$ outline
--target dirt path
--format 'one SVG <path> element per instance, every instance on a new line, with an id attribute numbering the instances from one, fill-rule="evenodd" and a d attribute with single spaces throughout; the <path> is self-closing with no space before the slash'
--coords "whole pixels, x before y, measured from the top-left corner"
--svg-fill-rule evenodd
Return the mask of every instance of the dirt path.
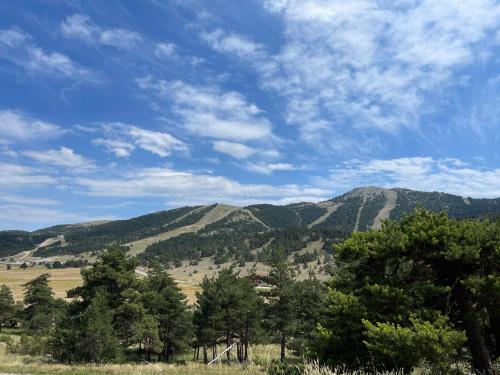
<path id="1" fill-rule="evenodd" d="M 228 215 L 239 208 L 234 206 L 217 204 L 201 218 L 198 222 L 171 230 L 160 234 L 142 239 L 126 244 L 129 248 L 130 246 L 129 255 L 136 255 L 143 252 L 149 245 L 186 233 L 195 232 L 201 229 L 205 226 Z"/>
<path id="2" fill-rule="evenodd" d="M 361 214 L 366 202 L 367 198 L 367 193 L 364 191 L 363 190 L 362 197 L 362 203 L 359 209 L 358 210 L 357 216 L 354 228 L 354 232 L 358 231 Z"/>
<path id="3" fill-rule="evenodd" d="M 270 229 L 270 227 L 263 222 L 258 218 L 255 216 L 253 212 L 247 209 L 243 209 L 240 211 L 247 213 L 250 217 L 250 218 L 266 227 L 266 228 Z"/>
<path id="4" fill-rule="evenodd" d="M 337 210 L 337 208 L 341 206 L 341 204 L 334 204 L 326 205 L 326 204 L 321 206 L 325 207 L 327 210 L 327 212 L 308 225 L 309 229 L 310 228 L 325 221 L 331 214 Z M 321 203 L 319 204 L 320 206 L 321 204 Z"/>
<path id="5" fill-rule="evenodd" d="M 379 229 L 383 220 L 388 219 L 391 211 L 395 208 L 396 204 L 397 195 L 397 191 L 385 189 L 384 194 L 386 199 L 386 203 L 384 207 L 380 210 L 374 220 L 373 228 Z"/>

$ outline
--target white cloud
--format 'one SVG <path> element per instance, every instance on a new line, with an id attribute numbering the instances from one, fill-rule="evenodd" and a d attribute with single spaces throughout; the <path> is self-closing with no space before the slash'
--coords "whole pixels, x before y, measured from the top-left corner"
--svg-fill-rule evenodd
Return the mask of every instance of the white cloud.
<path id="1" fill-rule="evenodd" d="M 112 46 L 121 49 L 131 49 L 143 39 L 140 34 L 136 32 L 121 28 L 104 28 L 94 24 L 88 16 L 80 14 L 75 14 L 67 17 L 61 24 L 61 28 L 63 35 L 69 38 L 72 38 L 84 40 L 90 43 Z"/>
<path id="2" fill-rule="evenodd" d="M 158 43 L 156 46 L 154 54 L 159 58 L 166 57 L 171 57 L 175 55 L 176 53 L 176 45 L 172 43 L 168 43 L 162 42 L 164 43 Z"/>
<path id="3" fill-rule="evenodd" d="M 218 29 L 212 32 L 204 32 L 199 35 L 206 42 L 215 50 L 222 53 L 234 54 L 245 59 L 254 59 L 264 57 L 263 46 L 239 35 L 235 34 L 228 34 L 220 29 Z"/>
<path id="4" fill-rule="evenodd" d="M 269 175 L 277 171 L 290 171 L 299 169 L 292 164 L 286 163 L 270 163 L 260 162 L 258 163 L 248 163 L 244 166 L 250 171 L 261 174 Z"/>
<path id="5" fill-rule="evenodd" d="M 246 145 L 238 143 L 225 141 L 214 141 L 213 146 L 214 150 L 228 155 L 238 159 L 245 159 L 250 157 L 255 154 L 258 150 L 254 148 L 246 146 Z"/>
<path id="6" fill-rule="evenodd" d="M 188 146 L 181 140 L 165 132 L 158 132 L 145 129 L 132 125 L 117 122 L 103 124 L 103 128 L 106 134 L 107 138 L 102 138 L 94 139 L 91 143 L 104 146 L 108 152 L 112 152 L 119 157 L 126 157 L 130 155 L 133 150 L 137 147 L 162 157 L 168 156 L 173 152 L 188 152 Z"/>
<path id="7" fill-rule="evenodd" d="M 0 110 L 0 143 L 8 144 L 10 143 L 32 141 L 42 139 L 50 139 L 55 138 L 61 135 L 63 131 L 60 127 L 54 124 L 33 118 L 21 112 L 12 110 Z"/>
<path id="8" fill-rule="evenodd" d="M 100 216 L 90 215 L 84 212 L 69 212 L 51 208 L 41 207 L 34 207 L 30 205 L 25 205 L 9 204 L 7 205 L 0 205 L 0 230 L 7 229 L 16 229 L 21 226 L 26 229 L 36 229 L 63 223 L 78 223 L 99 220 L 111 220 L 118 218 L 112 215 L 108 216 Z"/>
<path id="9" fill-rule="evenodd" d="M 89 81 L 93 82 L 97 81 L 97 76 L 89 70 L 80 66 L 74 62 L 66 55 L 56 52 L 46 52 L 41 48 L 35 45 L 29 35 L 18 30 L 12 29 L 0 30 L 0 58 L 1 58 L 21 67 L 31 74 L 44 75 L 83 81 Z"/>
<path id="10" fill-rule="evenodd" d="M 134 140 L 137 146 L 143 149 L 163 157 L 170 155 L 172 151 L 187 151 L 187 145 L 183 142 L 167 133 L 152 131 L 133 126 L 129 126 L 128 133 Z"/>
<path id="11" fill-rule="evenodd" d="M 26 205 L 56 205 L 61 202 L 52 199 L 28 197 L 15 195 L 2 195 L 0 192 L 0 200 L 8 203 Z"/>
<path id="12" fill-rule="evenodd" d="M 199 173 L 185 172 L 164 168 L 147 168 L 135 171 L 131 171 L 122 177 L 103 179 L 77 178 L 75 182 L 84 188 L 88 194 L 95 196 L 122 197 L 164 197 L 170 205 L 193 204 L 216 202 L 225 202 L 239 204 L 243 202 L 272 201 L 277 201 L 284 198 L 291 199 L 307 196 L 320 198 L 330 195 L 331 190 L 297 185 L 285 185 L 277 186 L 262 184 L 243 184 L 225 177 Z"/>
<path id="13" fill-rule="evenodd" d="M 4 163 L 0 163 L 0 180 L 0 187 L 7 189 L 20 187 L 41 186 L 52 185 L 57 181 L 51 176 L 41 173 L 37 169 L 26 166 L 16 164 Z"/>
<path id="14" fill-rule="evenodd" d="M 93 161 L 87 159 L 80 155 L 75 153 L 72 149 L 66 147 L 62 147 L 58 150 L 52 149 L 44 151 L 35 151 L 31 150 L 22 152 L 22 154 L 43 164 L 67 168 L 74 171 L 76 170 L 81 171 L 87 171 L 95 168 Z"/>
<path id="15" fill-rule="evenodd" d="M 264 7 L 282 18 L 285 40 L 278 53 L 272 54 L 256 43 L 237 35 L 219 31 L 203 34 L 203 38 L 215 51 L 247 58 L 259 74 L 261 87 L 286 98 L 286 122 L 299 126 L 303 139 L 337 150 L 353 149 L 351 139 L 367 138 L 367 131 L 396 134 L 402 128 L 419 128 L 422 115 L 438 110 L 442 107 L 439 101 L 448 88 L 460 82 L 462 69 L 477 62 L 479 48 L 488 49 L 500 24 L 500 4 L 494 0 L 436 0 L 381 2 L 366 0 L 263 0 Z"/>
<path id="16" fill-rule="evenodd" d="M 410 158 L 389 159 L 385 160 L 375 159 L 364 162 L 357 160 L 347 162 L 332 169 L 328 178 L 317 180 L 318 186 L 328 186 L 338 189 L 343 189 L 371 185 L 387 187 L 400 187 L 425 191 L 440 191 L 464 196 L 481 197 L 500 197 L 500 169 L 473 168 L 463 161 L 451 158 L 441 159 L 435 159 L 431 157 L 408 157 Z"/>
<path id="17" fill-rule="evenodd" d="M 96 138 L 98 139 L 91 140 L 93 144 L 98 145 L 104 146 L 105 150 L 108 152 L 114 153 L 117 157 L 128 157 L 136 147 L 133 144 L 126 141 L 111 139 Z"/>
<path id="18" fill-rule="evenodd" d="M 177 115 L 184 129 L 197 136 L 236 141 L 273 139 L 271 123 L 263 116 L 262 111 L 255 105 L 247 102 L 241 94 L 233 91 L 225 92 L 215 86 L 193 86 L 180 81 L 168 81 L 162 80 L 156 81 L 149 77 L 145 77 L 135 80 L 140 88 L 153 90 L 158 95 L 169 98 L 172 102 L 172 112 Z"/>

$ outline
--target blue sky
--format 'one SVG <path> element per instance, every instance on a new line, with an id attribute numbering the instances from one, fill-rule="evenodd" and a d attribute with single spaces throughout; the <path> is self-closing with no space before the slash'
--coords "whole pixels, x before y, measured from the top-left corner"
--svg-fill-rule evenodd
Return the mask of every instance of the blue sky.
<path id="1" fill-rule="evenodd" d="M 110 218 L 125 218 L 167 208 L 219 202 L 243 205 L 259 202 L 281 203 L 325 200 L 356 186 L 372 185 L 441 191 L 473 197 L 500 197 L 500 2 L 492 0 L 343 0 L 140 1 L 60 1 L 0 1 L 0 229 L 33 229 L 55 224 Z"/>

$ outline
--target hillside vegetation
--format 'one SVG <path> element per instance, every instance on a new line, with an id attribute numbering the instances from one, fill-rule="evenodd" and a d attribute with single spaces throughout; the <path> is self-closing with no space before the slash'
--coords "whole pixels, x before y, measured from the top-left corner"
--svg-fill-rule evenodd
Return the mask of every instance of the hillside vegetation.
<path id="1" fill-rule="evenodd" d="M 405 214 L 420 206 L 434 212 L 446 211 L 452 218 L 469 218 L 492 217 L 500 215 L 500 199 L 476 199 L 435 192 L 421 192 L 404 189 L 387 189 L 368 187 L 358 188 L 325 202 L 292 204 L 281 206 L 261 204 L 241 208 L 219 205 L 184 207 L 150 214 L 126 220 L 69 225 L 60 225 L 32 232 L 12 231 L 0 231 L 0 257 L 8 257 L 27 250 L 33 250 L 34 259 L 72 255 L 97 253 L 109 245 L 119 246 L 126 248 L 133 247 L 133 255 L 138 254 L 142 262 L 159 261 L 165 264 L 185 260 L 197 261 L 205 257 L 212 257 L 215 264 L 229 261 L 244 262 L 265 259 L 268 253 L 279 246 L 286 248 L 288 252 L 300 251 L 313 242 L 327 245 L 314 248 L 318 253 L 322 247 L 329 250 L 330 244 L 346 238 L 353 231 L 365 231 L 373 227 L 379 227 L 384 219 L 400 219 Z M 47 245 L 36 247 L 51 238 Z"/>

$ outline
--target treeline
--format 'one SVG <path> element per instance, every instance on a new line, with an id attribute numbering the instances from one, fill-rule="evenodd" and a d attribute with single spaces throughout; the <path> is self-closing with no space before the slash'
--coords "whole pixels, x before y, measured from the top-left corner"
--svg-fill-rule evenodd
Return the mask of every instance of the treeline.
<path id="1" fill-rule="evenodd" d="M 213 231 L 213 228 L 207 228 L 198 232 L 185 233 L 153 244 L 147 247 L 144 253 L 139 256 L 142 263 L 159 262 L 165 265 L 175 265 L 184 260 L 197 261 L 205 257 L 213 257 L 214 263 L 219 264 L 233 260 L 243 262 L 258 261 L 267 263 L 271 261 L 272 254 L 277 248 L 286 249 L 287 255 L 305 248 L 309 242 L 320 240 L 328 245 L 324 249 L 331 252 L 331 244 L 347 238 L 348 233 L 332 228 L 320 228 L 294 227 L 255 232 L 247 230 L 241 230 Z"/>
<path id="2" fill-rule="evenodd" d="M 243 278 L 231 268 L 222 270 L 215 276 L 203 280 L 195 306 L 189 308 L 175 283 L 161 267 L 152 265 L 148 277 L 139 280 L 135 274 L 136 263 L 117 250 L 109 250 L 90 268 L 82 269 L 83 285 L 69 293 L 75 299 L 69 304 L 53 298 L 45 274 L 27 284 L 23 306 L 16 306 L 6 287 L 1 288 L 0 311 L 10 311 L 12 315 L 1 318 L 0 325 L 16 324 L 16 308 L 24 326 L 36 342 L 44 342 L 52 356 L 62 362 L 109 362 L 138 358 L 169 360 L 177 353 L 194 347 L 196 357 L 208 362 L 221 356 L 220 347 L 231 348 L 238 361 L 248 361 L 248 345 L 261 342 L 275 342 L 281 346 L 280 359 L 286 364 L 287 349 L 326 365 L 373 371 L 395 370 L 407 374 L 424 362 L 437 374 L 458 374 L 456 362 L 469 362 L 475 373 L 494 375 L 493 364 L 500 362 L 500 223 L 483 220 L 457 220 L 421 209 L 397 222 L 385 221 L 381 229 L 354 233 L 348 240 L 334 244 L 332 278 L 325 284 L 312 277 L 304 281 L 297 281 L 284 249 L 272 251 L 269 262 L 271 270 L 268 276 L 258 275 L 255 270 Z"/>
<path id="3" fill-rule="evenodd" d="M 35 256 L 45 257 L 63 254 L 77 254 L 90 251 L 99 251 L 110 245 L 120 245 L 164 232 L 167 225 L 171 225 L 173 230 L 176 226 L 174 221 L 180 218 L 184 215 L 188 215 L 182 220 L 188 224 L 191 223 L 189 219 L 189 213 L 201 208 L 200 206 L 192 207 L 187 207 L 159 212 L 134 218 L 127 220 L 118 220 L 96 225 L 84 225 L 74 226 L 66 230 L 64 236 L 66 243 L 55 243 L 50 246 L 40 248 L 35 252 Z M 54 230 L 50 228 L 43 231 L 44 235 L 58 235 L 57 226 Z M 194 212 L 192 215 L 199 220 L 201 214 Z"/>
<path id="4" fill-rule="evenodd" d="M 23 251 L 31 250 L 38 244 L 51 237 L 49 235 L 39 234 L 23 231 L 13 231 L 0 231 L 0 258 L 6 257 L 17 254 Z"/>
<path id="5" fill-rule="evenodd" d="M 116 249 L 107 249 L 93 266 L 81 270 L 83 285 L 68 292 L 71 302 L 55 298 L 49 285 L 49 274 L 43 274 L 25 284 L 25 296 L 22 303 L 15 304 L 10 289 L 3 285 L 0 290 L 0 327 L 21 325 L 28 334 L 17 344 L 11 344 L 11 351 L 27 354 L 49 353 L 61 363 L 104 363 L 138 359 L 171 361 L 174 356 L 191 348 L 196 349 L 199 358 L 201 350 L 205 362 L 216 358 L 219 345 L 234 346 L 237 360 L 244 362 L 248 360 L 248 348 L 251 343 L 277 341 L 284 347 L 291 344 L 297 352 L 304 353 L 306 340 L 313 331 L 327 290 L 322 283 L 313 278 L 300 282 L 294 280 L 292 267 L 287 262 L 284 252 L 277 252 L 269 279 L 271 288 L 260 293 L 256 287 L 258 277 L 254 271 L 247 277 L 241 277 L 231 268 L 221 270 L 217 276 L 203 279 L 195 307 L 188 307 L 184 296 L 164 268 L 153 266 L 145 279 L 139 279 L 135 272 L 137 262 Z"/>

